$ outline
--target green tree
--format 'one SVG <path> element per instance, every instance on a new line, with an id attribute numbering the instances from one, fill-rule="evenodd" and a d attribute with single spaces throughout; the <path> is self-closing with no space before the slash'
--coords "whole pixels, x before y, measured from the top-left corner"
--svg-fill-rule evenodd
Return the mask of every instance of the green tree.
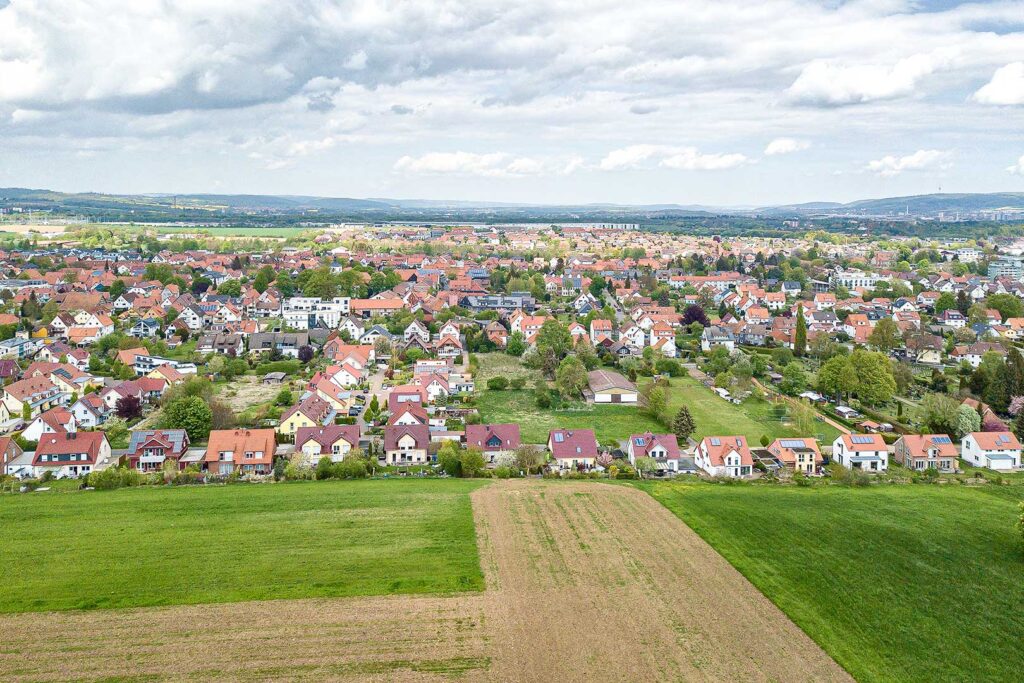
<path id="1" fill-rule="evenodd" d="M 878 405 L 888 402 L 896 392 L 896 386 L 888 359 L 884 354 L 877 352 L 871 352 L 858 349 L 851 356 L 850 360 L 857 377 L 856 388 L 856 393 L 859 399 L 870 406 Z"/>
<path id="2" fill-rule="evenodd" d="M 797 319 L 796 322 L 794 346 L 794 352 L 796 356 L 801 357 L 805 354 L 807 346 L 807 327 L 802 305 L 798 305 Z"/>
<path id="3" fill-rule="evenodd" d="M 868 342 L 871 346 L 879 351 L 887 353 L 902 345 L 902 337 L 897 323 L 891 318 L 885 317 L 878 321 L 868 338 Z"/>
<path id="4" fill-rule="evenodd" d="M 791 363 L 785 367 L 782 374 L 783 378 L 780 384 L 780 390 L 784 393 L 794 396 L 804 391 L 807 385 L 807 378 L 805 372 L 799 363 Z"/>
<path id="5" fill-rule="evenodd" d="M 857 384 L 857 377 L 856 372 L 848 356 L 835 356 L 824 363 L 818 370 L 816 384 L 819 391 L 826 395 L 836 397 L 841 401 L 843 397 L 847 396 L 856 390 Z"/>
<path id="6" fill-rule="evenodd" d="M 127 289 L 126 284 L 122 279 L 115 279 L 112 283 L 108 291 L 111 301 L 114 301 L 124 293 Z"/>
<path id="7" fill-rule="evenodd" d="M 545 321 L 537 334 L 535 347 L 539 356 L 541 368 L 548 377 L 553 376 L 561 361 L 573 348 L 572 338 L 568 331 L 567 327 L 556 319 L 551 318 Z"/>
<path id="8" fill-rule="evenodd" d="M 161 423 L 163 428 L 174 429 L 185 429 L 191 442 L 199 442 L 208 438 L 212 425 L 212 411 L 206 400 L 199 396 L 184 396 L 171 402 L 164 407 L 163 416 Z"/>
<path id="9" fill-rule="evenodd" d="M 936 315 L 940 315 L 947 310 L 951 310 L 957 307 L 956 299 L 952 293 L 944 292 L 938 298 L 934 306 L 934 311 Z"/>
<path id="10" fill-rule="evenodd" d="M 682 406 L 677 412 L 673 420 L 672 427 L 674 433 L 684 447 L 695 430 L 695 423 L 691 414 L 686 406 Z"/>
<path id="11" fill-rule="evenodd" d="M 986 308 L 998 310 L 1004 323 L 1008 318 L 1013 318 L 1024 317 L 1024 305 L 1019 297 L 1013 294 L 1005 293 L 998 293 L 990 296 L 986 299 L 985 304 Z"/>
<path id="12" fill-rule="evenodd" d="M 953 399 L 948 396 L 937 393 L 929 393 L 922 398 L 918 413 L 918 417 L 927 432 L 934 434 L 946 434 L 953 438 L 958 439 L 963 436 L 958 430 L 958 424 L 959 404 Z"/>
<path id="13" fill-rule="evenodd" d="M 280 390 L 275 399 L 275 404 L 279 406 L 292 406 L 294 399 L 292 392 L 286 388 L 281 390 Z"/>
<path id="14" fill-rule="evenodd" d="M 572 399 L 580 397 L 588 384 L 588 380 L 586 368 L 580 360 L 574 356 L 568 356 L 559 363 L 556 373 L 555 382 L 556 386 L 563 397 Z"/>
<path id="15" fill-rule="evenodd" d="M 478 477 L 484 470 L 486 465 L 481 449 L 475 447 L 469 447 L 462 451 L 459 457 L 461 477 Z"/>
<path id="16" fill-rule="evenodd" d="M 518 357 L 522 356 L 527 347 L 522 333 L 518 332 L 514 332 L 507 340 L 506 353 L 513 356 Z"/>
<path id="17" fill-rule="evenodd" d="M 437 462 L 442 470 L 452 477 L 458 477 L 461 473 L 461 460 L 458 445 L 454 442 L 450 441 L 446 441 L 437 454 Z"/>
<path id="18" fill-rule="evenodd" d="M 234 279 L 228 279 L 221 283 L 217 288 L 217 293 L 223 295 L 233 297 L 237 297 L 241 295 L 241 282 Z"/>

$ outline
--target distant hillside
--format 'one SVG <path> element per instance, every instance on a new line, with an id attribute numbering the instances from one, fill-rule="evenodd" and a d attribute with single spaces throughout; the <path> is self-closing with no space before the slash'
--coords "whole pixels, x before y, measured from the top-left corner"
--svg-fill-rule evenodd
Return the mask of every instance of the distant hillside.
<path id="1" fill-rule="evenodd" d="M 942 193 L 933 194 L 860 200 L 844 204 L 840 203 L 820 202 L 767 207 L 758 209 L 758 213 L 769 215 L 843 214 L 856 213 L 867 215 L 884 215 L 909 213 L 916 216 L 934 216 L 941 212 L 949 213 L 960 212 L 965 213 L 1008 208 L 1024 209 L 1024 193 Z"/>

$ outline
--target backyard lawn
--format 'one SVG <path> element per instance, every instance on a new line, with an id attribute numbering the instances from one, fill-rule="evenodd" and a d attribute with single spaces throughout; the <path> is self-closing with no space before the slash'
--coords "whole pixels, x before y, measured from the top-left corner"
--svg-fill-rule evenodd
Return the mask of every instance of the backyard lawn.
<path id="1" fill-rule="evenodd" d="M 469 495 L 482 481 L 442 480 L 396 480 L 130 489 L 4 496 L 0 501 L 0 529 L 4 529 L 0 568 L 6 587 L 0 594 L 0 612 L 103 608 L 312 597 L 447 592 L 483 589 Z"/>
<path id="2" fill-rule="evenodd" d="M 674 415 L 681 406 L 686 405 L 690 411 L 696 426 L 694 438 L 698 440 L 708 435 L 739 435 L 746 436 L 751 445 L 758 445 L 762 435 L 766 435 L 771 439 L 788 436 L 800 436 L 786 418 L 780 421 L 773 413 L 772 403 L 764 399 L 749 398 L 739 405 L 728 402 L 696 380 L 688 376 L 672 378 L 669 402 L 669 412 Z M 824 422 L 816 422 L 817 436 L 822 443 L 830 444 L 839 433 L 835 428 Z M 642 379 L 640 384 L 650 381 Z"/>
<path id="3" fill-rule="evenodd" d="M 878 485 L 867 488 L 731 486 L 658 482 L 640 484 L 704 538 L 859 681 L 944 681 L 1019 680 L 1024 667 L 1024 652 L 1017 645 L 1024 640 L 1024 581 L 1024 550 L 1014 527 L 1018 500 L 1024 497 L 1024 487 L 991 485 L 979 488 L 956 485 Z"/>

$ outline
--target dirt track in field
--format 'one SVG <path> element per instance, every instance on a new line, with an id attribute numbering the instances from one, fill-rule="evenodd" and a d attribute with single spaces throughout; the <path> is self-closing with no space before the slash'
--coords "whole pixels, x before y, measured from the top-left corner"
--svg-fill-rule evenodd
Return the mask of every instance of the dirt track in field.
<path id="1" fill-rule="evenodd" d="M 481 559 L 487 582 L 486 592 L 445 597 L 430 596 L 280 601 L 109 611 L 11 615 L 0 617 L 0 667 L 4 680 L 95 680 L 110 677 L 144 678 L 148 680 L 224 680 L 537 681 L 769 681 L 850 680 L 849 676 L 747 581 L 684 524 L 647 495 L 635 489 L 592 483 L 510 481 L 495 483 L 472 493 Z"/>

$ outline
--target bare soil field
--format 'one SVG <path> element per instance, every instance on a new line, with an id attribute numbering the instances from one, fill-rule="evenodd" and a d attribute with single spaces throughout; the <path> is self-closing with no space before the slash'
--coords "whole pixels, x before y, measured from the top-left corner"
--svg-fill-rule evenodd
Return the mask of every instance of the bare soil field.
<path id="1" fill-rule="evenodd" d="M 629 681 L 633 680 L 770 681 L 851 680 L 847 674 L 707 544 L 656 501 L 637 489 L 584 482 L 504 481 L 484 487 L 472 493 L 480 553 L 488 588 L 482 593 L 424 597 L 410 596 L 324 600 L 295 600 L 145 609 L 8 615 L 1 617 L 0 667 L 6 680 L 207 680 L 302 680 Z"/>

